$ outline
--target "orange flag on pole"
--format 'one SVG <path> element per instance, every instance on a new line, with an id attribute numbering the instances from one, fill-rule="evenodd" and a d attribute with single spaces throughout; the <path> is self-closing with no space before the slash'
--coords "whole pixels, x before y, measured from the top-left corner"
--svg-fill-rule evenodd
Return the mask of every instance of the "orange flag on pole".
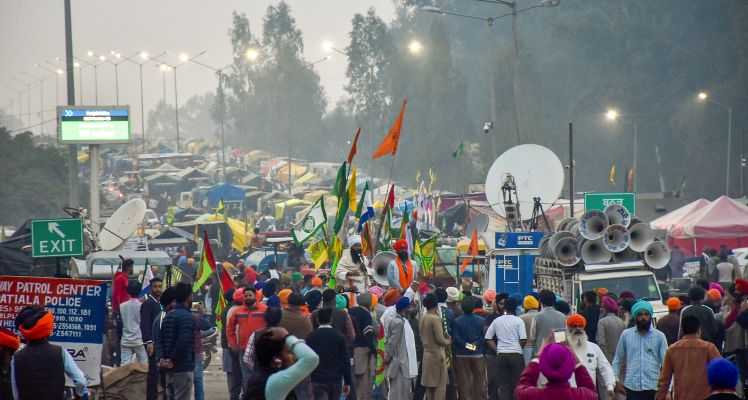
<path id="1" fill-rule="evenodd" d="M 359 127 L 356 132 L 348 155 L 347 160 L 348 165 L 352 165 L 352 161 L 355 156 L 357 153 L 357 143 L 361 132 L 361 128 Z"/>
<path id="2" fill-rule="evenodd" d="M 388 155 L 395 156 L 397 151 L 405 111 L 407 102 L 407 99 L 404 99 L 398 116 L 379 146 L 372 156 L 375 159 Z"/>
<path id="3" fill-rule="evenodd" d="M 479 247 L 478 240 L 477 230 L 473 229 L 471 237 L 471 241 L 469 246 L 468 251 L 471 257 L 472 258 L 464 258 L 462 264 L 460 268 L 460 275 L 464 272 L 468 265 L 468 264 L 472 262 L 474 257 L 478 256 Z"/>

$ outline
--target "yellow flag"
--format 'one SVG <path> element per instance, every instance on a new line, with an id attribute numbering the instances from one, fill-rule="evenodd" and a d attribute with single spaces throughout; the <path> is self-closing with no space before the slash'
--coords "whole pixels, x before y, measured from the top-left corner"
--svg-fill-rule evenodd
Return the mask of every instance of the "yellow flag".
<path id="1" fill-rule="evenodd" d="M 616 166 L 614 161 L 611 165 L 611 167 L 609 173 L 608 180 L 611 185 L 613 185 L 615 184 L 616 176 Z"/>
<path id="2" fill-rule="evenodd" d="M 349 209 L 354 211 L 354 213 L 357 208 L 358 204 L 356 197 L 356 175 L 357 171 L 355 166 L 351 168 L 351 173 L 349 178 L 347 191 L 349 200 Z"/>
<path id="3" fill-rule="evenodd" d="M 328 250 L 327 245 L 323 238 L 309 245 L 308 249 L 311 259 L 316 269 L 318 269 L 329 259 L 328 254 Z"/>

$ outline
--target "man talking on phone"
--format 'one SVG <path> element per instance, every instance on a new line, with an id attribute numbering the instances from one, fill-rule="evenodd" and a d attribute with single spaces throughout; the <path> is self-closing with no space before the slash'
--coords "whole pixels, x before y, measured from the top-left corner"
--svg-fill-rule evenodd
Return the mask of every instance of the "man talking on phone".
<path id="1" fill-rule="evenodd" d="M 569 346 L 579 360 L 586 368 L 593 382 L 598 388 L 603 387 L 605 388 L 608 399 L 614 399 L 615 378 L 611 365 L 600 348 L 596 344 L 589 341 L 586 331 L 587 321 L 581 314 L 572 314 L 566 321 L 566 340 Z M 596 380 L 598 373 L 602 376 L 604 386 L 600 385 Z"/>

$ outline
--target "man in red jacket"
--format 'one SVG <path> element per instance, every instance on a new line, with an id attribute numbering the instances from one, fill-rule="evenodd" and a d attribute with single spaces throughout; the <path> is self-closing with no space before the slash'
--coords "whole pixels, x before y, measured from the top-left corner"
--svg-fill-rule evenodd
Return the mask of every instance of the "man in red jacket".
<path id="1" fill-rule="evenodd" d="M 553 343 L 541 349 L 540 359 L 532 359 L 520 377 L 519 383 L 515 391 L 515 397 L 519 400 L 597 400 L 597 395 L 595 386 L 586 369 L 577 359 L 573 352 L 564 345 Z M 544 388 L 539 388 L 537 385 L 540 372 L 547 378 L 548 382 Z M 570 386 L 569 380 L 573 373 L 577 385 L 576 389 Z"/>
<path id="2" fill-rule="evenodd" d="M 123 259 L 120 271 L 116 272 L 113 278 L 111 304 L 114 324 L 116 328 L 116 338 L 113 338 L 113 358 L 115 365 L 119 366 L 121 361 L 121 353 L 120 342 L 123 332 L 123 325 L 120 313 L 119 306 L 130 299 L 127 290 L 129 283 L 129 278 L 133 273 L 134 260 L 130 259 Z"/>

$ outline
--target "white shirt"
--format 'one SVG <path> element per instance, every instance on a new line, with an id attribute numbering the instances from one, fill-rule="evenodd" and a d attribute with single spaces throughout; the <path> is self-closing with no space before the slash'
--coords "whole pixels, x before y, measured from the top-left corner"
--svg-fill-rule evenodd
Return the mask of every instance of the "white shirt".
<path id="1" fill-rule="evenodd" d="M 494 320 L 486 331 L 485 339 L 490 340 L 496 340 L 496 344 L 497 354 L 502 353 L 511 353 L 522 354 L 522 348 L 520 344 L 520 340 L 526 340 L 527 336 L 524 321 L 515 315 L 506 314 L 499 317 Z"/>
<path id="2" fill-rule="evenodd" d="M 597 371 L 600 371 L 600 375 L 602 376 L 604 385 L 607 391 L 613 391 L 615 386 L 616 379 L 611 365 L 600 348 L 594 343 L 587 341 L 586 348 L 578 349 L 573 349 L 581 364 L 584 365 L 593 381 L 596 385 Z M 546 377 L 541 372 L 538 382 L 538 387 L 545 387 L 548 381 Z M 569 378 L 569 382 L 572 387 L 577 387 L 574 375 Z"/>
<path id="3" fill-rule="evenodd" d="M 728 262 L 720 262 L 716 267 L 718 271 L 718 282 L 733 282 L 733 277 L 734 265 Z"/>

